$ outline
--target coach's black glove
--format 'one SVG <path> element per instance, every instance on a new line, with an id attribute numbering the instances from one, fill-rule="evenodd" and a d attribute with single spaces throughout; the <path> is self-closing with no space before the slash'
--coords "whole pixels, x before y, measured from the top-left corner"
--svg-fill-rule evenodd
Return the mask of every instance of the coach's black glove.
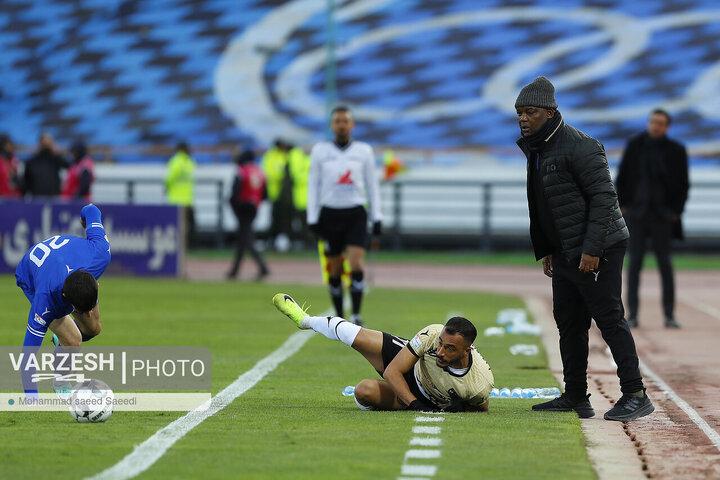
<path id="1" fill-rule="evenodd" d="M 382 225 L 380 221 L 377 221 L 373 223 L 373 226 L 372 235 L 376 236 L 380 236 L 382 232 Z"/>
<path id="2" fill-rule="evenodd" d="M 428 411 L 426 412 L 438 411 L 437 408 L 424 402 L 419 399 L 416 399 L 409 404 L 408 407 L 409 410 L 420 411 Z"/>
<path id="3" fill-rule="evenodd" d="M 308 225 L 308 229 L 315 235 L 318 237 L 320 236 L 320 229 L 319 224 L 315 223 L 317 224 L 312 224 Z"/>
<path id="4" fill-rule="evenodd" d="M 465 405 L 463 401 L 455 391 L 454 389 L 450 389 L 448 392 L 450 396 L 450 404 L 442 410 L 445 412 L 453 413 L 462 412 L 465 410 Z"/>

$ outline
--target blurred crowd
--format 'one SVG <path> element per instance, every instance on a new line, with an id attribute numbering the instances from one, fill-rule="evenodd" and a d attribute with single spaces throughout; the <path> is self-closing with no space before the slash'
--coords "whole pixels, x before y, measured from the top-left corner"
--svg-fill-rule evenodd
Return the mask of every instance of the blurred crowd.
<path id="1" fill-rule="evenodd" d="M 49 133 L 43 133 L 40 137 L 35 151 L 25 162 L 21 173 L 21 164 L 15 152 L 15 145 L 11 137 L 5 134 L 0 134 L 0 197 L 9 198 L 61 198 L 66 200 L 79 199 L 90 200 L 92 184 L 94 179 L 94 162 L 88 154 L 86 146 L 82 141 L 75 141 L 67 152 L 61 151 Z M 63 170 L 67 171 L 63 181 L 60 176 Z"/>

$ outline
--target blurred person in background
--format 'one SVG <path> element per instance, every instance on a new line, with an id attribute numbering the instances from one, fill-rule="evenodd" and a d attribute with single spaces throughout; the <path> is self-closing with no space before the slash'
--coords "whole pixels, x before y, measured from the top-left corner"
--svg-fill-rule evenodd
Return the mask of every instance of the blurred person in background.
<path id="1" fill-rule="evenodd" d="M 639 367 L 639 361 L 632 333 L 625 319 L 621 296 L 623 259 L 628 239 L 628 230 L 619 207 L 603 146 L 600 142 L 564 122 L 554 96 L 555 88 L 547 78 L 539 77 L 522 89 L 514 103 L 522 137 L 516 142 L 527 158 L 527 193 L 530 221 L 530 234 L 536 258 L 542 261 L 544 274 L 552 279 L 553 312 L 559 335 L 565 390 L 559 398 L 532 406 L 533 411 L 575 411 L 581 419 L 595 416 L 587 391 L 587 372 L 589 349 L 589 329 L 593 318 L 615 361 L 623 395 L 604 416 L 605 420 L 630 421 L 652 413 L 655 408 L 646 393 Z"/>
<path id="2" fill-rule="evenodd" d="M 649 238 L 657 260 L 662 282 L 662 306 L 666 328 L 681 328 L 674 316 L 674 277 L 671 259 L 671 242 L 673 238 L 683 239 L 681 218 L 688 195 L 689 187 L 687 152 L 684 145 L 666 136 L 671 122 L 670 114 L 662 109 L 656 109 L 651 114 L 645 131 L 629 140 L 622 157 L 616 180 L 619 204 L 626 220 L 630 234 L 628 253 L 629 261 L 627 284 L 628 323 L 633 327 L 637 327 L 639 278 Z"/>
<path id="3" fill-rule="evenodd" d="M 292 192 L 294 211 L 292 221 L 292 226 L 293 238 L 300 250 L 301 249 L 312 243 L 313 238 L 307 227 L 306 213 L 307 207 L 307 185 L 310 167 L 310 157 L 299 147 L 292 147 L 288 153 L 289 172 L 292 179 Z"/>
<path id="4" fill-rule="evenodd" d="M 192 157 L 190 148 L 186 142 L 182 141 L 177 145 L 175 154 L 168 160 L 167 172 L 165 182 L 168 203 L 182 207 L 185 213 L 186 228 L 187 233 L 186 238 L 189 248 L 194 246 L 196 229 L 193 205 L 196 162 Z"/>
<path id="5" fill-rule="evenodd" d="M 283 251 L 289 250 L 289 242 L 291 231 L 291 224 L 293 213 L 292 177 L 289 170 L 289 153 L 291 146 L 282 139 L 276 139 L 273 147 L 265 152 L 260 165 L 266 176 L 267 184 L 267 196 L 272 205 L 271 216 L 271 225 L 268 234 L 268 243 L 270 247 Z"/>
<path id="6" fill-rule="evenodd" d="M 85 144 L 81 141 L 76 141 L 70 149 L 72 163 L 68 169 L 67 176 L 61 194 L 62 198 L 67 200 L 78 199 L 82 199 L 89 202 L 91 198 L 91 187 L 94 180 L 94 163 L 92 159 L 88 154 Z"/>
<path id="7" fill-rule="evenodd" d="M 246 248 L 249 250 L 258 267 L 257 281 L 269 275 L 269 271 L 261 255 L 255 247 L 252 225 L 258 210 L 259 205 L 266 196 L 266 180 L 263 171 L 254 163 L 256 154 L 251 150 L 245 150 L 236 156 L 234 161 L 238 166 L 232 187 L 230 203 L 238 222 L 238 230 L 235 257 L 231 268 L 227 275 L 227 279 L 233 279 L 237 277 Z"/>
<path id="8" fill-rule="evenodd" d="M 311 162 L 308 183 L 307 220 L 310 230 L 328 243 L 329 287 L 330 295 L 338 317 L 343 317 L 343 292 L 341 275 L 343 270 L 343 252 L 347 251 L 351 272 L 350 292 L 352 307 L 351 321 L 357 325 L 363 325 L 360 314 L 361 303 L 365 285 L 364 276 L 368 212 L 373 226 L 373 235 L 380 235 L 382 216 L 380 202 L 379 182 L 375 170 L 375 157 L 372 147 L 366 143 L 353 140 L 351 134 L 355 124 L 350 110 L 342 105 L 333 109 L 330 122 L 334 137 L 333 141 L 319 142 L 312 147 Z M 369 213 L 364 206 L 369 204 Z"/>
<path id="9" fill-rule="evenodd" d="M 58 151 L 51 133 L 44 132 L 40 137 L 36 153 L 25 163 L 23 186 L 23 194 L 35 197 L 56 197 L 60 194 L 61 186 L 60 171 L 70 166 Z"/>
<path id="10" fill-rule="evenodd" d="M 21 196 L 20 181 L 18 173 L 19 162 L 15 153 L 15 146 L 10 137 L 4 134 L 0 134 L 0 197 L 11 198 Z"/>

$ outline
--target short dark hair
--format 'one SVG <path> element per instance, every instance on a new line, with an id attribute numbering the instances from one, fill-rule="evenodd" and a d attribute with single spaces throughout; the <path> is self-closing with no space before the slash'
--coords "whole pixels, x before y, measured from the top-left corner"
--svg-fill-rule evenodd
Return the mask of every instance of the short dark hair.
<path id="1" fill-rule="evenodd" d="M 477 331 L 475 326 L 466 318 L 457 316 L 449 319 L 445 325 L 445 331 L 451 335 L 459 334 L 472 345 L 477 336 Z"/>
<path id="2" fill-rule="evenodd" d="M 76 270 L 69 274 L 63 283 L 62 293 L 77 311 L 84 313 L 88 312 L 94 308 L 98 300 L 98 283 L 91 273 L 83 270 Z"/>
<path id="3" fill-rule="evenodd" d="M 666 117 L 668 125 L 670 125 L 672 121 L 670 114 L 665 110 L 660 108 L 656 108 L 651 112 L 651 116 L 657 114 L 663 115 Z"/>
<path id="4" fill-rule="evenodd" d="M 240 165 L 254 162 L 255 158 L 255 154 L 253 150 L 249 149 L 246 149 L 241 152 L 237 154 L 234 160 L 236 163 Z"/>
<path id="5" fill-rule="evenodd" d="M 334 107 L 331 112 L 331 116 L 339 112 L 350 112 L 350 108 L 344 105 L 339 105 L 335 107 Z"/>

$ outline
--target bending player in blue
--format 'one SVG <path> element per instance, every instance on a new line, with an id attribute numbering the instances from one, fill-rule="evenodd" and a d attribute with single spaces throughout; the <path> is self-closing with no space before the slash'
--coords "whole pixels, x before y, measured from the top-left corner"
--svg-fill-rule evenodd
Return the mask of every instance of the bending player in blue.
<path id="1" fill-rule="evenodd" d="M 48 328 L 56 335 L 60 346 L 77 346 L 99 334 L 101 330 L 100 315 L 98 305 L 98 279 L 106 269 L 111 259 L 110 244 L 101 221 L 101 212 L 95 205 L 89 204 L 81 209 L 81 222 L 86 231 L 86 238 L 67 235 L 56 235 L 33 246 L 23 257 L 16 269 L 16 282 L 31 303 L 23 346 L 24 350 L 40 346 Z M 36 390 L 25 383 L 26 392 Z"/>

